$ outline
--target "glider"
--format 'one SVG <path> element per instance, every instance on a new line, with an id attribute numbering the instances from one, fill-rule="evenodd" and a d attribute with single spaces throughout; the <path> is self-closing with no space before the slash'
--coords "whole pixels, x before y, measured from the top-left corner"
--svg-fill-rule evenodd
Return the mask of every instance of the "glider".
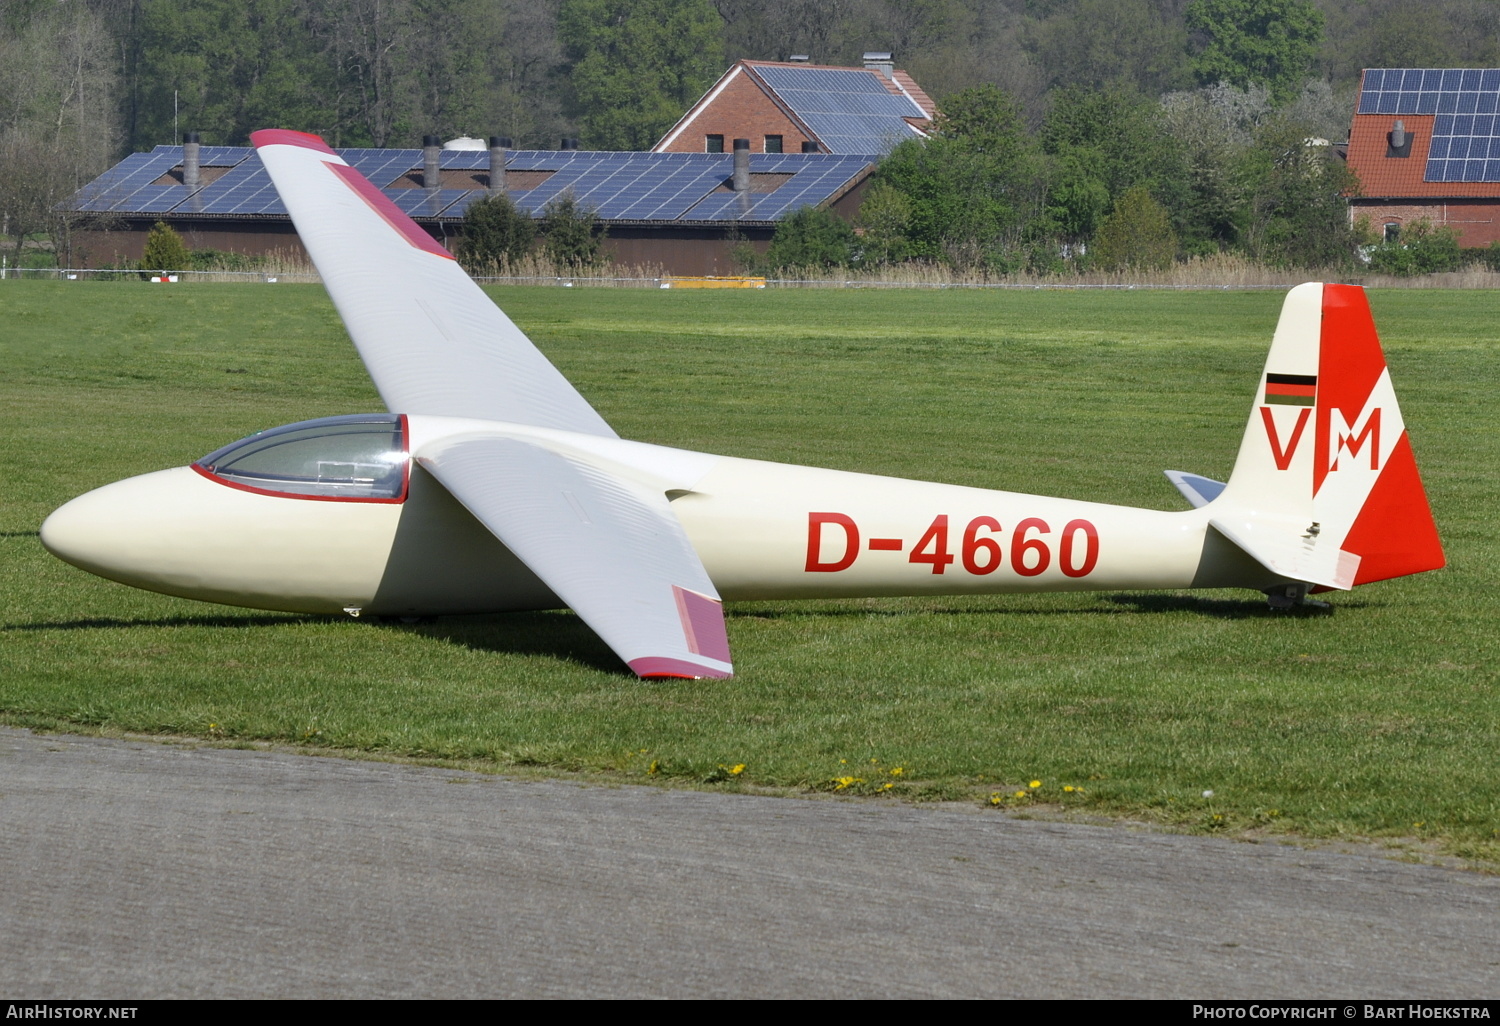
<path id="1" fill-rule="evenodd" d="M 1170 470 L 1168 476 L 1194 508 L 1159 511 L 709 455 L 623 440 L 439 245 L 315 135 L 268 129 L 251 137 L 389 412 L 327 418 L 272 428 L 217 450 L 190 465 L 120 481 L 73 499 L 46 519 L 41 540 L 56 556 L 102 577 L 167 594 L 255 608 L 350 615 L 415 616 L 571 607 L 640 677 L 727 677 L 733 671 L 721 600 L 1120 589 L 1251 588 L 1283 607 L 1306 602 L 1309 591 L 1340 589 L 1442 567 L 1444 556 L 1362 288 L 1314 282 L 1288 292 L 1232 475 L 1227 483 Z"/>

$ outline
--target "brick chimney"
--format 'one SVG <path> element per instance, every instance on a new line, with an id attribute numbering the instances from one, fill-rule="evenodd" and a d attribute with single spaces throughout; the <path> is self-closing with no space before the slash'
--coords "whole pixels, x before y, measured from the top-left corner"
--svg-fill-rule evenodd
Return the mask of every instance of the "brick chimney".
<path id="1" fill-rule="evenodd" d="M 189 190 L 196 190 L 202 187 L 200 161 L 200 137 L 198 132 L 189 132 L 183 135 L 183 184 Z"/>
<path id="2" fill-rule="evenodd" d="M 491 194 L 503 194 L 506 190 L 506 166 L 508 150 L 512 144 L 511 137 L 491 136 L 489 142 L 489 152 L 490 156 L 489 171 L 489 190 Z"/>
<path id="3" fill-rule="evenodd" d="M 440 157 L 442 149 L 442 142 L 440 137 L 435 135 L 425 135 L 423 139 L 423 188 L 434 191 L 440 187 Z"/>

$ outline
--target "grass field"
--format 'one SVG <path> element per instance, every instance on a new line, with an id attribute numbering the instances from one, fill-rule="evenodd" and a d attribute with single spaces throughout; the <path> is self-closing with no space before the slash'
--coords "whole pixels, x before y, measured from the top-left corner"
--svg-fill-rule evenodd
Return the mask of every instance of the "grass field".
<path id="1" fill-rule="evenodd" d="M 230 440 L 287 421 L 380 408 L 375 394 L 320 286 L 7 282 L 0 286 L 0 719 L 25 726 L 293 742 L 414 757 L 721 787 L 829 790 L 1120 813 L 1208 831 L 1420 839 L 1449 852 L 1500 864 L 1500 704 L 1496 630 L 1500 293 L 1380 291 L 1371 300 L 1451 565 L 1446 570 L 1335 595 L 1332 615 L 1274 615 L 1249 592 L 744 603 L 729 607 L 734 681 L 638 683 L 569 612 L 449 619 L 408 626 L 254 612 L 156 596 L 93 578 L 46 555 L 35 534 L 46 513 L 77 493 L 129 475 L 186 463 Z M 1162 469 L 1228 474 L 1280 304 L 1280 293 L 779 291 L 718 293 L 514 288 L 492 294 L 624 436 L 736 455 L 1164 508 L 1182 508 Z"/>

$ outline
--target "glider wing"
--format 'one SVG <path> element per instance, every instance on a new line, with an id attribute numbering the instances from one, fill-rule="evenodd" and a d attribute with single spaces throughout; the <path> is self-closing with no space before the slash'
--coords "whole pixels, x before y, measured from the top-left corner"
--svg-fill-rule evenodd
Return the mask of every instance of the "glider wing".
<path id="1" fill-rule="evenodd" d="M 446 437 L 417 451 L 416 459 L 567 604 L 641 677 L 728 677 L 733 673 L 720 598 L 664 494 L 602 469 L 573 454 L 507 435 L 479 433 Z"/>
<path id="2" fill-rule="evenodd" d="M 317 136 L 281 129 L 255 132 L 251 137 L 385 404 L 394 412 L 505 421 L 612 437 L 616 433 L 502 311 L 492 303 L 452 258 L 451 254 Z"/>

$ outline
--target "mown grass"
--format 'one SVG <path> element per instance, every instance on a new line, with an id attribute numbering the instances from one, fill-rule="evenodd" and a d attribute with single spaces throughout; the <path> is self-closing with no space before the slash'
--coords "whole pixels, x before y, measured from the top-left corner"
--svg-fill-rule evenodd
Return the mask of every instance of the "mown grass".
<path id="1" fill-rule="evenodd" d="M 748 603 L 731 606 L 729 628 L 739 674 L 732 682 L 638 683 L 571 613 L 455 618 L 404 627 L 214 607 L 140 592 L 93 578 L 46 555 L 35 532 L 49 510 L 92 486 L 191 460 L 235 437 L 285 421 L 379 408 L 378 400 L 320 286 L 9 282 L 0 287 L 0 716 L 12 724 L 303 742 L 343 749 L 740 787 L 810 788 L 1067 807 L 1150 818 L 1196 829 L 1425 838 L 1448 851 L 1500 863 L 1500 712 L 1495 625 L 1499 294 L 1382 291 L 1371 298 L 1450 561 L 1449 569 L 1335 596 L 1332 615 L 1272 615 L 1258 595 L 1240 592 Z M 1281 300 L 1275 293 L 782 291 L 717 293 L 503 288 L 492 293 L 624 436 L 728 454 L 1179 509 L 1162 468 L 1228 474 Z"/>

